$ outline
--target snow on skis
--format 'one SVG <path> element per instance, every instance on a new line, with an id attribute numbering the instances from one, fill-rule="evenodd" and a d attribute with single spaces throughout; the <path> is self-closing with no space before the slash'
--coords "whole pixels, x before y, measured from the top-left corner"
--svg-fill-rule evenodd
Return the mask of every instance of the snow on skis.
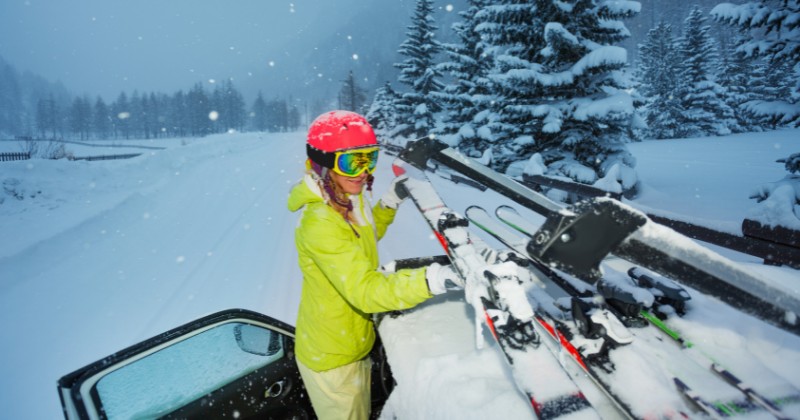
<path id="1" fill-rule="evenodd" d="M 396 161 L 394 173 L 410 175 L 405 185 L 412 200 L 443 246 L 455 269 L 465 280 L 465 298 L 475 310 L 479 325 L 485 324 L 493 334 L 509 365 L 517 387 L 527 396 L 536 417 L 540 419 L 550 419 L 580 413 L 586 418 L 601 418 L 600 414 L 562 368 L 557 358 L 541 342 L 533 310 L 525 299 L 525 288 L 536 280 L 517 269 L 513 262 L 502 261 L 494 250 L 470 235 L 466 226 L 466 221 L 447 207 L 427 180 L 425 174 Z"/>
<path id="2" fill-rule="evenodd" d="M 800 299 L 777 288 L 733 262 L 666 227 L 649 220 L 644 214 L 611 198 L 592 198 L 570 207 L 562 205 L 484 166 L 433 138 L 423 138 L 408 145 L 401 155 L 404 160 L 423 170 L 434 162 L 486 186 L 543 216 L 545 220 L 527 244 L 527 251 L 546 264 L 590 281 L 598 279 L 598 266 L 609 253 L 662 274 L 756 316 L 784 330 L 800 335 Z"/>
<path id="3" fill-rule="evenodd" d="M 676 389 L 708 415 L 726 417 L 751 413 L 768 413 L 777 418 L 790 418 L 779 405 L 792 409 L 794 415 L 800 408 L 796 405 L 800 392 L 780 377 L 763 369 L 764 374 L 760 381 L 763 387 L 769 388 L 768 397 L 743 382 L 729 370 L 721 367 L 712 356 L 707 355 L 662 320 L 670 314 L 684 314 L 686 309 L 685 304 L 691 297 L 687 291 L 670 280 L 635 267 L 627 271 L 630 278 L 626 283 L 624 275 L 607 266 L 603 266 L 604 276 L 592 286 L 584 282 L 585 288 L 578 287 L 581 280 L 553 270 L 531 257 L 532 264 L 550 279 L 554 286 L 573 298 L 573 302 L 603 302 L 614 309 L 631 327 L 632 334 L 639 342 L 631 346 L 637 348 L 636 355 L 669 361 L 668 373 L 675 374 L 682 369 L 679 375 L 672 378 Z M 524 247 L 531 234 L 530 226 L 512 207 L 502 206 L 495 212 L 502 224 L 490 217 L 485 210 L 477 206 L 470 206 L 466 212 L 468 220 L 510 248 L 518 250 L 524 255 Z M 715 371 L 729 384 L 734 386 L 742 395 L 738 398 L 731 387 L 719 387 L 719 376 L 709 375 Z M 573 321 L 578 325 L 583 312 L 572 306 Z M 659 339 L 659 333 L 666 335 L 680 346 L 673 346 Z M 691 388 L 687 383 L 691 375 L 699 386 Z M 648 320 L 653 327 L 646 329 L 647 325 L 640 320 Z M 592 328 L 578 328 L 583 335 Z M 618 370 L 625 370 L 627 366 L 617 363 Z M 593 368 L 590 358 L 588 369 Z M 656 311 L 658 316 L 652 314 L 650 310 Z M 727 388 L 727 392 L 719 392 Z"/>

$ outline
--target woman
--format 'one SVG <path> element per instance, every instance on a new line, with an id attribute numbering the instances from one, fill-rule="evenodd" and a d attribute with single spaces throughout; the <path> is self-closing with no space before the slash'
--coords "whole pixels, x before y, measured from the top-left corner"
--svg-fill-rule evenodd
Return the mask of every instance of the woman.
<path id="1" fill-rule="evenodd" d="M 347 111 L 332 111 L 319 116 L 309 127 L 306 147 L 308 156 L 306 176 L 291 191 L 287 205 L 291 211 L 303 210 L 295 236 L 300 268 L 303 274 L 303 284 L 296 329 L 296 354 L 299 368 L 317 416 L 322 419 L 367 419 L 370 411 L 370 363 L 368 355 L 376 338 L 370 314 L 410 308 L 437 294 L 447 292 L 447 287 L 464 285 L 450 267 L 434 264 L 426 268 L 386 274 L 378 271 L 377 243 L 393 220 L 398 207 L 407 195 L 401 180 L 396 179 L 377 205 L 371 207 L 362 193 L 364 189 L 371 190 L 378 154 L 378 145 L 372 128 L 363 116 Z"/>

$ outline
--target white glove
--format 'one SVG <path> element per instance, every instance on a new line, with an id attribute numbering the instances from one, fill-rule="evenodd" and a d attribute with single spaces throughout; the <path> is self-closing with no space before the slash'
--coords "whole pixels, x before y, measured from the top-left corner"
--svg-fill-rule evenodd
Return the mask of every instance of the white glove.
<path id="1" fill-rule="evenodd" d="M 450 265 L 443 266 L 442 264 L 434 263 L 429 265 L 426 271 L 426 278 L 429 289 L 433 295 L 437 295 L 445 293 L 452 290 L 459 290 L 464 288 L 464 281 L 453 269 Z"/>
<path id="2" fill-rule="evenodd" d="M 381 199 L 384 208 L 388 208 L 397 209 L 404 200 L 408 197 L 408 193 L 404 184 L 404 182 L 409 178 L 406 176 L 400 176 L 393 180 L 388 190 Z"/>

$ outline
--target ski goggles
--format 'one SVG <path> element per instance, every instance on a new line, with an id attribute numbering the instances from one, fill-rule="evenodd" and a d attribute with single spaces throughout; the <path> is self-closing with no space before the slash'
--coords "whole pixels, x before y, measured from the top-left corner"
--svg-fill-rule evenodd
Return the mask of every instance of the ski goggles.
<path id="1" fill-rule="evenodd" d="M 348 177 L 355 177 L 360 175 L 364 172 L 371 174 L 375 171 L 379 153 L 379 147 L 366 148 L 336 152 L 334 156 L 334 162 L 333 171 L 340 175 Z"/>

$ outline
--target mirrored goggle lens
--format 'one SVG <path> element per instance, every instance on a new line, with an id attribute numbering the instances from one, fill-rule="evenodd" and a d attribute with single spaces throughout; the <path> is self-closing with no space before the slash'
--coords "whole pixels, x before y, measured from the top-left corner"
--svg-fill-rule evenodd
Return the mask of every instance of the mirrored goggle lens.
<path id="1" fill-rule="evenodd" d="M 378 155 L 378 150 L 372 150 L 370 151 L 360 151 L 346 152 L 338 154 L 336 162 L 337 169 L 344 175 L 351 176 L 356 176 L 365 170 L 369 173 L 374 172 L 377 163 Z"/>

